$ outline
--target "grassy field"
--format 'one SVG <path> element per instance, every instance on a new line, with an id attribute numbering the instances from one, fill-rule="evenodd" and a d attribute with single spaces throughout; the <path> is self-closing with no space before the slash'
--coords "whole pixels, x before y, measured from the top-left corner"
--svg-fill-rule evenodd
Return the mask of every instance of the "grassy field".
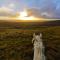
<path id="1" fill-rule="evenodd" d="M 45 50 L 46 60 L 60 60 L 60 26 L 52 26 L 54 27 L 50 26 L 51 27 L 47 26 L 41 26 L 41 27 L 29 29 L 0 29 L 0 60 L 33 60 L 33 45 L 31 41 L 32 41 L 34 31 L 37 35 L 38 32 L 38 35 L 41 31 L 43 35 L 43 41 L 45 48 Z"/>

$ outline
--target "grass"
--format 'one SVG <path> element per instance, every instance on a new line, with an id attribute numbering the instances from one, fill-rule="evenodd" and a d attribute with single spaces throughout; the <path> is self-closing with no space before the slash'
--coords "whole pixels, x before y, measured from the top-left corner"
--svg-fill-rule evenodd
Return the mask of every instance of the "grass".
<path id="1" fill-rule="evenodd" d="M 0 29 L 0 60 L 33 60 L 33 45 L 31 41 L 32 41 L 34 31 L 37 35 L 38 32 L 38 35 L 41 31 L 43 34 L 43 41 L 45 48 L 45 50 L 46 60 L 60 60 L 60 26 L 52 26 L 54 27 L 50 26 L 51 27 L 47 26 L 42 26 L 40 27 L 35 28 L 37 27 L 35 27 L 31 29 L 32 28 L 28 29 Z"/>

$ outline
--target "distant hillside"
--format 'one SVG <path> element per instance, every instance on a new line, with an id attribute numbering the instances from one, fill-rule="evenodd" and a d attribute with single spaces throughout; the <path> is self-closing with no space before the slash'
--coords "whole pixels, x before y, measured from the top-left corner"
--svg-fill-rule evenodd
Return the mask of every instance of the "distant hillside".
<path id="1" fill-rule="evenodd" d="M 48 21 L 44 23 L 43 24 L 43 25 L 48 26 L 60 26 L 60 20 L 55 20 L 57 21 Z"/>
<path id="2" fill-rule="evenodd" d="M 34 28 L 35 27 L 36 28 L 42 26 L 60 26 L 60 20 L 55 21 L 51 21 L 41 22 L 13 22 L 9 21 L 11 22 L 7 21 L 2 21 L 1 19 L 0 24 L 0 28 Z"/>

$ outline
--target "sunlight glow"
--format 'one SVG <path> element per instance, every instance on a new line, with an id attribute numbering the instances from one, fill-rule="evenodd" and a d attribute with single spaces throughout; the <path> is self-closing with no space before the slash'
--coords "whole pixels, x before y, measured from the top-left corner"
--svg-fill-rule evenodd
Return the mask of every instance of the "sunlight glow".
<path id="1" fill-rule="evenodd" d="M 33 16 L 28 16 L 28 12 L 26 11 L 22 11 L 24 12 L 20 12 L 18 17 L 17 18 L 17 19 L 22 20 L 33 20 L 37 19 Z"/>

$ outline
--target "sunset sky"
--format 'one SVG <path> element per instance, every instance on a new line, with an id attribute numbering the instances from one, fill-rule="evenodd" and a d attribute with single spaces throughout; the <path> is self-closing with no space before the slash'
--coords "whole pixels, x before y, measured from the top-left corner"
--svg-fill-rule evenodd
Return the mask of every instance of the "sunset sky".
<path id="1" fill-rule="evenodd" d="M 54 18 L 58 19 L 56 18 L 60 19 L 60 0 L 0 0 L 0 16 L 9 16 L 16 15 L 17 11 L 18 13 L 24 10 L 25 8 L 33 10 L 36 17 L 50 18 Z"/>

